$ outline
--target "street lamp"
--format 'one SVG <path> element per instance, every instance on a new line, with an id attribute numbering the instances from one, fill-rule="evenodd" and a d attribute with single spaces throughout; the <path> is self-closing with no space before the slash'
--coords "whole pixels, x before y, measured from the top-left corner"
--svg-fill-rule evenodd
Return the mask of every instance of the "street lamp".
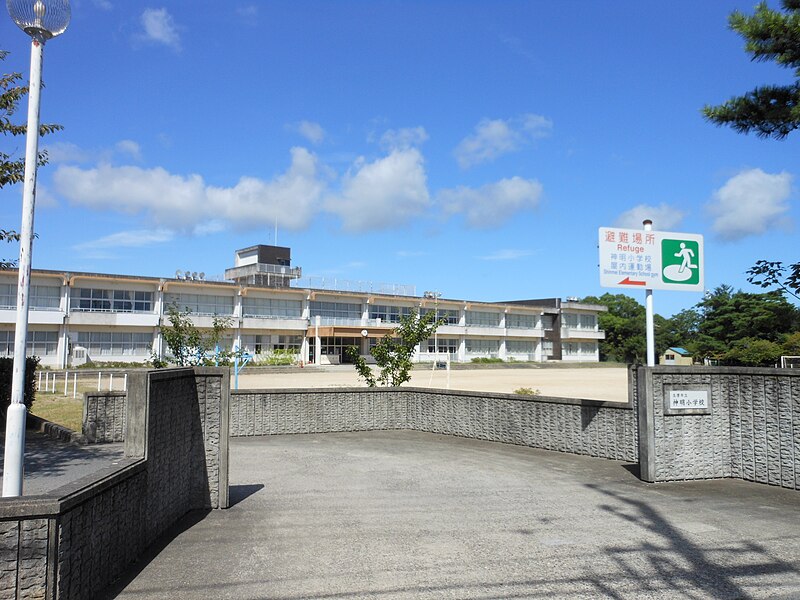
<path id="1" fill-rule="evenodd" d="M 6 0 L 8 11 L 16 25 L 32 38 L 28 112 L 21 229 L 18 271 L 17 316 L 16 321 L 11 402 L 6 415 L 6 431 L 4 461 L 3 497 L 22 495 L 26 410 L 24 402 L 25 372 L 31 263 L 38 154 L 39 124 L 39 112 L 43 47 L 46 41 L 64 32 L 70 21 L 69 0 Z"/>

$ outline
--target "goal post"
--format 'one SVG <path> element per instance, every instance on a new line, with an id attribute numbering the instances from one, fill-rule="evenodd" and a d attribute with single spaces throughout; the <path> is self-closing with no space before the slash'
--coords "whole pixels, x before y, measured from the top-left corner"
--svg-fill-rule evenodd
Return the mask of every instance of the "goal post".
<path id="1" fill-rule="evenodd" d="M 781 368 L 800 368 L 800 356 L 783 355 L 785 356 L 781 356 Z"/>

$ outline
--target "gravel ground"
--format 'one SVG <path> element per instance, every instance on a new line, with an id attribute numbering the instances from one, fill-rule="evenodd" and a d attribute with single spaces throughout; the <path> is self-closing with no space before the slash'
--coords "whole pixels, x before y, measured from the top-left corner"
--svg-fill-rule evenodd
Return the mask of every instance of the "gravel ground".
<path id="1" fill-rule="evenodd" d="M 449 388 L 457 390 L 513 393 L 516 389 L 524 387 L 537 390 L 545 396 L 627 402 L 628 395 L 627 368 L 547 368 L 531 367 L 531 368 L 455 370 L 428 370 L 417 369 L 412 372 L 411 386 L 447 389 L 449 376 Z M 335 367 L 315 367 L 297 368 L 296 373 L 248 374 L 246 370 L 239 375 L 239 389 L 269 389 L 329 387 L 359 387 L 365 385 L 358 378 L 353 367 L 347 364 Z"/>

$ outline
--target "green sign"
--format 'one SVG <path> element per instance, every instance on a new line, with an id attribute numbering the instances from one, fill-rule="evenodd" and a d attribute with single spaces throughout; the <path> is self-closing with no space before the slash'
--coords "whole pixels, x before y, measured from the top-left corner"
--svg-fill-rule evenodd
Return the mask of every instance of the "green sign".
<path id="1" fill-rule="evenodd" d="M 700 254 L 699 243 L 693 240 L 664 238 L 661 242 L 662 260 L 662 271 L 663 281 L 668 284 L 673 283 L 678 284 L 697 285 L 700 281 L 700 271 L 699 260 Z"/>

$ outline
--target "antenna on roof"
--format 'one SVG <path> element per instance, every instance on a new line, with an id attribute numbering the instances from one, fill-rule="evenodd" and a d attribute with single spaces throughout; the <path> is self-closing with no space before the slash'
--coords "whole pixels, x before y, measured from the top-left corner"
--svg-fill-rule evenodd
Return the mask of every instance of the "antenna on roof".
<path id="1" fill-rule="evenodd" d="M 181 279 L 183 275 L 183 271 L 182 271 L 179 269 L 175 271 L 175 278 L 177 279 Z"/>

